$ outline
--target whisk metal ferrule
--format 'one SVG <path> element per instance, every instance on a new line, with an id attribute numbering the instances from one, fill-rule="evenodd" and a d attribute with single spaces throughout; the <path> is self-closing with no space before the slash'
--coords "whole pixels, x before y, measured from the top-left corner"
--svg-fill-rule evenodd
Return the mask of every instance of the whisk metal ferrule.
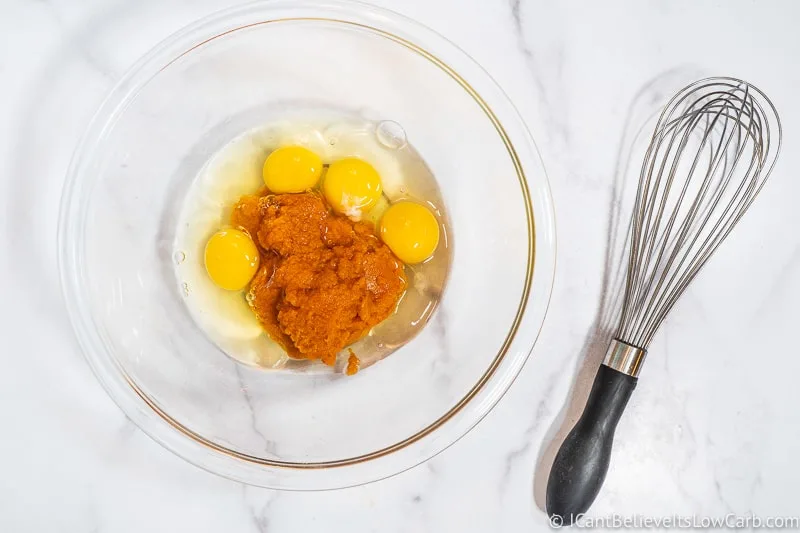
<path id="1" fill-rule="evenodd" d="M 610 344 L 602 364 L 632 377 L 637 378 L 641 367 L 647 354 L 646 350 L 632 345 L 618 339 L 613 339 Z"/>

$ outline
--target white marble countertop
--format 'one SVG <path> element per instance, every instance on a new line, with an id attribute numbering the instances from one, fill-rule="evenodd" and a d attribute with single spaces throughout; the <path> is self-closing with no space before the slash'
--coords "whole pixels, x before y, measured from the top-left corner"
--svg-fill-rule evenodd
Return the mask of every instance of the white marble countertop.
<path id="1" fill-rule="evenodd" d="M 100 387 L 80 355 L 66 316 L 58 283 L 55 240 L 58 204 L 65 171 L 76 142 L 101 99 L 130 64 L 162 38 L 195 19 L 233 3 L 226 0 L 177 1 L 89 0 L 0 1 L 0 230 L 0 311 L 4 343 L 0 395 L 0 531 L 138 532 L 143 531 L 242 531 L 463 532 L 547 530 L 548 524 L 541 506 L 549 438 L 558 431 L 600 302 L 612 184 L 631 108 L 656 100 L 663 88 L 707 74 L 733 75 L 753 81 L 772 97 L 784 123 L 784 147 L 776 172 L 743 223 L 675 309 L 652 348 L 637 389 L 619 429 L 611 471 L 591 514 L 723 516 L 727 514 L 800 515 L 797 482 L 800 472 L 800 361 L 796 338 L 800 315 L 800 158 L 797 143 L 800 36 L 800 4 L 792 1 L 709 1 L 543 2 L 531 0 L 381 0 L 377 3 L 417 19 L 451 39 L 484 66 L 510 96 L 531 128 L 547 167 L 556 206 L 559 254 L 552 304 L 534 354 L 506 396 L 474 431 L 426 464 L 382 482 L 326 493 L 289 493 L 244 486 L 199 470 L 162 448 L 131 424 Z"/>

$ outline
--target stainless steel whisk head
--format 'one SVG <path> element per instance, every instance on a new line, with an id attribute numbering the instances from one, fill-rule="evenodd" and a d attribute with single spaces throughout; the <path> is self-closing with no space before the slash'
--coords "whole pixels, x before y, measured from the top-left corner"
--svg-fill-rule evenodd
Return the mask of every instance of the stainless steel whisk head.
<path id="1" fill-rule="evenodd" d="M 690 84 L 671 99 L 660 116 L 642 165 L 631 225 L 630 244 L 622 312 L 615 338 L 645 351 L 662 322 L 686 288 L 719 245 L 731 231 L 760 191 L 774 166 L 781 145 L 781 124 L 773 104 L 760 90 L 741 80 L 730 78 L 710 78 Z"/>

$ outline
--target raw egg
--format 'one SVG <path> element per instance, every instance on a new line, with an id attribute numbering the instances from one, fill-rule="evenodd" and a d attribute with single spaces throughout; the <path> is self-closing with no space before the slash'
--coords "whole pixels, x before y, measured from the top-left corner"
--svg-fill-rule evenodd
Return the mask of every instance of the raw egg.
<path id="1" fill-rule="evenodd" d="M 268 157 L 263 166 L 263 179 L 265 184 L 270 191 L 277 194 L 286 193 L 299 193 L 315 187 L 321 175 L 323 166 L 321 158 L 310 150 L 301 146 L 286 146 L 275 150 Z"/>
<path id="2" fill-rule="evenodd" d="M 437 219 L 429 209 L 422 205 L 409 201 L 402 201 L 389 207 L 381 219 L 379 231 L 381 238 L 401 261 L 408 264 L 420 263 L 430 257 L 437 248 L 439 240 L 439 225 Z"/>
<path id="3" fill-rule="evenodd" d="M 236 229 L 226 229 L 217 232 L 210 238 L 205 247 L 205 265 L 209 276 L 216 285 L 223 289 L 235 291 L 246 287 L 257 271 L 260 261 L 259 252 L 255 244 L 247 233 Z"/>
<path id="4" fill-rule="evenodd" d="M 379 173 L 368 163 L 358 158 L 345 158 L 331 164 L 323 180 L 322 189 L 326 199 L 333 209 L 337 212 L 356 219 L 360 219 L 361 215 L 373 207 L 378 201 L 382 193 L 382 188 Z"/>

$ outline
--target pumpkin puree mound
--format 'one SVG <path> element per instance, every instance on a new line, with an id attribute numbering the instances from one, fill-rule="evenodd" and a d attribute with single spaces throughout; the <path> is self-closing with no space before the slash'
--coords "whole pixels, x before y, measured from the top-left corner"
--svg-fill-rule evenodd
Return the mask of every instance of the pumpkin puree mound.
<path id="1" fill-rule="evenodd" d="M 318 359 L 329 365 L 333 365 L 339 352 L 366 334 L 369 330 L 392 314 L 406 287 L 403 265 L 375 235 L 370 226 L 332 213 L 320 195 L 309 193 L 242 197 L 233 208 L 231 224 L 248 232 L 260 248 L 262 265 L 250 284 L 248 299 L 252 309 L 269 335 L 286 349 L 289 355 L 297 358 Z"/>

